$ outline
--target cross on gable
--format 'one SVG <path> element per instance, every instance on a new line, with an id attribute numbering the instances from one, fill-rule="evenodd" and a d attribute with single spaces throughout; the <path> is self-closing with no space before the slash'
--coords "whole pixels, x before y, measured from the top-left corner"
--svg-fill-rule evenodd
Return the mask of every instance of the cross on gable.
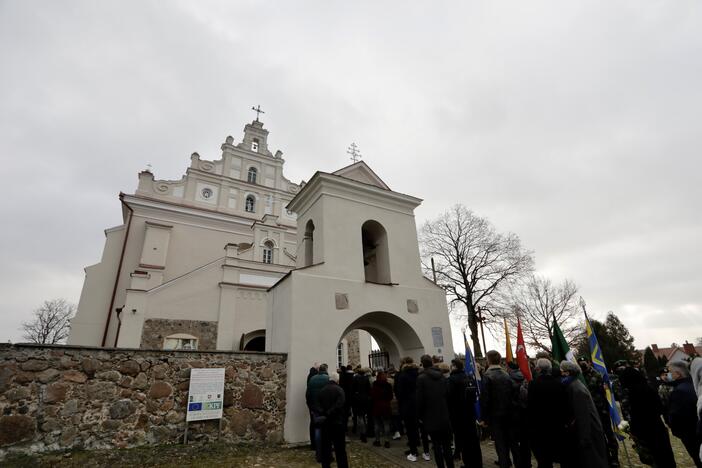
<path id="1" fill-rule="evenodd" d="M 357 145 L 356 145 L 354 141 L 347 150 L 347 154 L 351 154 L 351 159 L 354 163 L 358 162 L 361 158 L 360 150 L 359 150 Z"/>
<path id="2" fill-rule="evenodd" d="M 259 104 L 257 107 L 252 107 L 251 109 L 255 111 L 257 114 L 256 121 L 259 121 L 259 115 L 262 113 L 266 113 L 262 110 L 261 109 Z"/>

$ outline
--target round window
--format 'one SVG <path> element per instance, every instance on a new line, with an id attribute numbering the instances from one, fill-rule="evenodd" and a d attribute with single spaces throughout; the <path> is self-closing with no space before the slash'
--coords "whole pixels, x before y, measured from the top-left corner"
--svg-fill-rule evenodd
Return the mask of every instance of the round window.
<path id="1" fill-rule="evenodd" d="M 213 193 L 213 191 L 209 188 L 203 188 L 201 192 L 203 198 L 208 199 L 212 197 Z"/>

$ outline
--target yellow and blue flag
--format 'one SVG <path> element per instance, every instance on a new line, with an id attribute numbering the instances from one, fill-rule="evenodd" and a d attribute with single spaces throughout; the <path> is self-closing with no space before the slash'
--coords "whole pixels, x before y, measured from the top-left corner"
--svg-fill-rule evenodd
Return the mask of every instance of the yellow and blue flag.
<path id="1" fill-rule="evenodd" d="M 620 439 L 624 438 L 619 430 L 619 426 L 622 420 L 616 404 L 615 398 L 612 389 L 612 385 L 603 358 L 602 352 L 593 329 L 586 314 L 586 330 L 590 351 L 593 368 L 602 375 L 606 398 L 608 403 L 610 416 L 614 431 Z"/>

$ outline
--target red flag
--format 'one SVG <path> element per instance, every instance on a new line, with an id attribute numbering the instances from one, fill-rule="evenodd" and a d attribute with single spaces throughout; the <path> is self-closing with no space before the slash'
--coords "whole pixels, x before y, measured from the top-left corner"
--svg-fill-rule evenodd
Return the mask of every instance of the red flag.
<path id="1" fill-rule="evenodd" d="M 517 342 L 516 352 L 518 365 L 524 377 L 528 381 L 532 381 L 532 376 L 526 351 L 522 332 L 521 325 L 519 318 L 518 319 Z"/>

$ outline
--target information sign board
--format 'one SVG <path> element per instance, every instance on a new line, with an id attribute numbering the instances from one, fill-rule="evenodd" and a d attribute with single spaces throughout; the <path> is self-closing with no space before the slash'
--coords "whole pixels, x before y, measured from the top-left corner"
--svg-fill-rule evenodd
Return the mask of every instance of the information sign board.
<path id="1" fill-rule="evenodd" d="M 186 421 L 196 421 L 222 418 L 225 372 L 224 368 L 195 368 L 191 370 Z"/>
<path id="2" fill-rule="evenodd" d="M 432 327 L 431 332 L 432 332 L 432 336 L 434 347 L 443 347 L 444 345 L 443 336 L 441 327 Z"/>

